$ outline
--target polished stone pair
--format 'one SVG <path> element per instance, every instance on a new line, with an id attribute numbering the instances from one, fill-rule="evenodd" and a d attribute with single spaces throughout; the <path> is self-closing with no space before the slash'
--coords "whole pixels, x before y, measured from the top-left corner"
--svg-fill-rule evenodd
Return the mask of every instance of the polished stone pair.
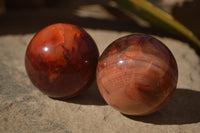
<path id="1" fill-rule="evenodd" d="M 92 38 L 82 29 L 74 25 L 60 23 L 51 25 L 43 29 L 34 36 L 29 45 L 26 52 L 25 63 L 27 72 L 34 85 L 47 95 L 54 98 L 67 98 L 75 96 L 87 88 L 95 77 L 95 72 L 96 70 L 97 83 L 101 94 L 107 103 L 116 109 L 123 113 L 133 115 L 145 115 L 154 112 L 162 107 L 170 97 L 176 88 L 178 76 L 178 71 L 176 62 L 174 57 L 168 48 L 163 43 L 152 37 L 141 34 L 135 34 L 123 37 L 115 41 L 106 48 L 98 60 L 99 53 L 96 45 Z"/>

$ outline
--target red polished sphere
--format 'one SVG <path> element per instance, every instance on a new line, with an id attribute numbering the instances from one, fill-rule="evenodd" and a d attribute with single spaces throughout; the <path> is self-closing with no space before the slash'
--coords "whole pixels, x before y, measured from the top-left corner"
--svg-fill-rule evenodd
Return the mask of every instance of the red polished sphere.
<path id="1" fill-rule="evenodd" d="M 99 60 L 97 67 L 96 73 L 98 86 L 101 94 L 107 103 L 116 109 L 125 114 L 132 115 L 146 115 L 154 112 L 161 108 L 167 101 L 171 96 L 175 89 L 177 84 L 178 74 L 177 64 L 174 57 L 170 51 L 163 43 L 152 37 L 146 35 L 138 34 L 135 34 L 123 37 L 115 41 L 105 49 Z"/>
<path id="2" fill-rule="evenodd" d="M 92 38 L 82 29 L 74 25 L 70 24 L 58 23 L 46 27 L 37 33 L 33 38 L 29 44 L 26 52 L 25 59 L 25 65 L 27 73 L 33 84 L 45 94 L 51 97 L 56 98 L 67 98 L 72 97 L 78 94 L 83 90 L 87 88 L 95 76 L 96 65 L 97 65 L 99 53 L 96 45 Z"/>

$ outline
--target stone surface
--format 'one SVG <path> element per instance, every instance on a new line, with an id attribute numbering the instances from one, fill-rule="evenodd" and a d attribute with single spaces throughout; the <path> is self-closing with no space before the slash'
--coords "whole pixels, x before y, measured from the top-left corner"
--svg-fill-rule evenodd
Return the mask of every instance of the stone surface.
<path id="1" fill-rule="evenodd" d="M 32 85 L 25 71 L 24 62 L 25 50 L 33 34 L 29 34 L 25 35 L 10 35 L 0 36 L 0 61 L 0 124 L 0 132 L 7 133 L 27 132 L 31 133 L 38 132 L 53 132 L 80 133 L 84 132 L 91 133 L 95 132 L 97 133 L 108 132 L 112 133 L 121 132 L 133 133 L 135 132 L 152 133 L 159 132 L 166 133 L 177 132 L 186 133 L 191 132 L 196 133 L 200 132 L 200 70 L 200 59 L 196 53 L 187 44 L 180 41 L 164 37 L 156 37 L 167 45 L 176 58 L 179 69 L 179 73 L 178 88 L 168 103 L 159 111 L 151 115 L 143 117 L 134 117 L 122 115 L 104 102 L 97 89 L 96 83 L 93 83 L 89 90 L 77 97 L 66 101 L 61 101 L 52 99 L 43 94 Z M 99 30 L 86 29 L 89 33 L 96 41 L 101 53 L 107 45 L 119 37 L 130 34 L 126 32 L 122 32 Z"/>

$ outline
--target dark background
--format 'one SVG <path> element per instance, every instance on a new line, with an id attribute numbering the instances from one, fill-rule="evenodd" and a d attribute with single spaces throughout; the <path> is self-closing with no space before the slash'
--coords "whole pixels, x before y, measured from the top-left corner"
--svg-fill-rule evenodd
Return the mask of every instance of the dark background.
<path id="1" fill-rule="evenodd" d="M 137 24 L 137 22 L 130 18 L 119 10 L 119 9 L 110 5 L 110 0 L 4 0 L 5 4 L 5 13 L 0 15 L 0 35 L 11 34 L 23 34 L 36 32 L 42 28 L 50 24 L 59 22 L 72 23 L 79 26 L 87 28 L 97 29 L 116 30 L 121 31 L 140 32 L 156 34 L 163 34 L 166 36 L 168 35 L 164 32 L 159 30 L 151 27 L 144 27 Z M 200 0 L 193 0 L 193 2 L 186 2 L 181 5 L 173 5 L 170 12 L 174 17 L 194 32 L 195 32 L 198 37 L 200 37 L 200 16 L 199 18 L 200 10 Z M 86 5 L 100 5 L 117 19 L 114 20 L 102 19 L 91 17 L 83 17 L 77 16 L 74 12 L 81 7 Z M 166 6 L 161 4 L 163 0 L 150 0 L 155 4 L 161 7 Z"/>

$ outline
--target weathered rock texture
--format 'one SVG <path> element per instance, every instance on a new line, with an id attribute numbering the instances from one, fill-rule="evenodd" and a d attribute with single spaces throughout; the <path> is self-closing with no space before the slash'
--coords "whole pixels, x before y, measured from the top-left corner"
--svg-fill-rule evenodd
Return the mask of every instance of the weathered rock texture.
<path id="1" fill-rule="evenodd" d="M 53 132 L 80 133 L 84 132 L 91 133 L 95 132 L 100 133 L 107 132 L 112 133 L 121 132 L 132 133 L 136 132 L 151 133 L 160 132 L 164 133 L 179 132 L 184 133 L 191 132 L 196 133 L 200 132 L 200 63 L 200 59 L 196 53 L 187 44 L 177 40 L 161 37 L 156 37 L 167 45 L 173 53 L 177 61 L 179 69 L 179 74 L 178 87 L 170 101 L 160 110 L 152 115 L 141 117 L 134 117 L 122 115 L 104 102 L 97 89 L 96 83 L 94 83 L 86 92 L 79 96 L 65 101 L 59 101 L 48 97 L 44 95 L 32 85 L 26 74 L 24 66 L 24 59 L 25 51 L 29 41 L 33 36 L 33 34 L 28 34 L 26 35 L 6 35 L 0 37 L 0 106 L 0 132 L 23 133 L 27 132 L 31 133 L 40 132 Z M 86 29 L 93 37 L 96 41 L 101 53 L 107 45 L 119 37 L 130 33 L 110 31 Z"/>

